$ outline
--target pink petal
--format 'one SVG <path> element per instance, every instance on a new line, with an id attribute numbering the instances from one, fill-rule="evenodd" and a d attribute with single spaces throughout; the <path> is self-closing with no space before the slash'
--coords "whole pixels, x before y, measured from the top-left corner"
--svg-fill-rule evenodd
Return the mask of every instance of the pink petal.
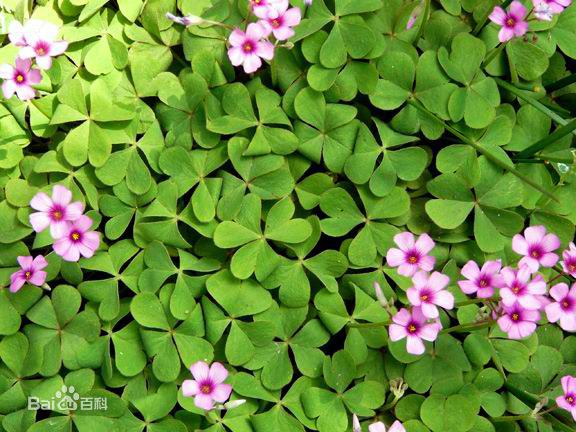
<path id="1" fill-rule="evenodd" d="M 405 262 L 405 254 L 402 250 L 394 248 L 392 248 L 387 251 L 386 258 L 387 264 L 391 267 L 395 267 L 399 266 Z"/>
<path id="2" fill-rule="evenodd" d="M 220 363 L 216 362 L 211 365 L 209 373 L 209 377 L 211 381 L 215 382 L 217 384 L 223 383 L 226 379 L 228 377 L 228 373 L 227 369 Z"/>
<path id="3" fill-rule="evenodd" d="M 0 78 L 5 79 L 11 80 L 13 78 L 15 70 L 14 69 L 11 65 L 7 64 L 4 64 L 0 65 Z"/>
<path id="4" fill-rule="evenodd" d="M 182 391 L 184 396 L 189 397 L 194 396 L 200 392 L 200 389 L 198 384 L 197 381 L 193 380 L 185 380 L 182 384 Z"/>
<path id="5" fill-rule="evenodd" d="M 53 245 L 53 248 L 57 255 L 62 256 L 66 255 L 70 248 L 71 248 L 72 244 L 68 238 L 66 236 L 55 241 Z"/>
<path id="6" fill-rule="evenodd" d="M 402 424 L 398 421 L 395 421 L 391 426 L 388 432 L 406 432 L 406 430 Z"/>
<path id="7" fill-rule="evenodd" d="M 410 336 L 407 336 L 407 342 L 406 344 L 407 352 L 414 355 L 420 355 L 424 353 L 425 352 L 425 348 L 424 344 L 420 338 L 412 335 L 408 335 Z"/>
<path id="8" fill-rule="evenodd" d="M 488 287 L 484 288 L 479 288 L 477 293 L 477 297 L 480 298 L 489 298 L 493 296 L 494 294 L 494 288 L 492 287 Z"/>
<path id="9" fill-rule="evenodd" d="M 21 48 L 18 54 L 18 56 L 22 59 L 30 59 L 36 57 L 36 53 L 34 49 L 34 48 L 27 46 Z"/>
<path id="10" fill-rule="evenodd" d="M 420 293 L 418 289 L 414 287 L 411 287 L 406 291 L 407 297 L 411 304 L 415 306 L 420 306 L 421 302 Z"/>
<path id="11" fill-rule="evenodd" d="M 194 404 L 199 408 L 206 410 L 211 410 L 214 406 L 212 397 L 211 396 L 200 393 L 195 396 L 194 400 Z"/>
<path id="12" fill-rule="evenodd" d="M 490 20 L 495 23 L 502 26 L 505 24 L 507 18 L 507 14 L 506 13 L 501 7 L 497 6 L 496 6 L 492 12 L 489 17 Z"/>
<path id="13" fill-rule="evenodd" d="M 90 258 L 94 255 L 95 251 L 95 250 L 88 247 L 81 243 L 78 243 L 76 246 L 81 256 L 85 258 Z"/>
<path id="14" fill-rule="evenodd" d="M 27 271 L 28 269 L 32 268 L 33 264 L 33 258 L 30 256 L 18 256 L 17 259 L 18 264 L 19 264 L 22 269 Z"/>
<path id="15" fill-rule="evenodd" d="M 276 39 L 282 41 L 287 40 L 293 36 L 294 36 L 295 32 L 292 28 L 284 26 L 273 30 L 274 35 Z"/>
<path id="16" fill-rule="evenodd" d="M 413 276 L 418 270 L 420 268 L 416 265 L 409 264 L 405 263 L 400 265 L 397 270 L 399 274 L 406 277 L 410 277 Z"/>
<path id="17" fill-rule="evenodd" d="M 57 239 L 61 238 L 69 233 L 70 227 L 69 223 L 68 222 L 61 220 L 63 221 L 51 221 L 50 224 L 50 233 L 53 239 Z"/>
<path id="18" fill-rule="evenodd" d="M 37 84 L 41 82 L 42 81 L 42 77 L 40 71 L 37 69 L 33 69 L 29 71 L 27 78 L 29 83 L 32 84 Z"/>
<path id="19" fill-rule="evenodd" d="M 68 42 L 64 41 L 56 41 L 51 44 L 49 52 L 50 56 L 57 56 L 63 54 L 66 50 L 68 46 Z"/>
<path id="20" fill-rule="evenodd" d="M 435 304 L 445 309 L 449 310 L 453 309 L 454 305 L 454 297 L 452 293 L 446 290 L 438 291 L 435 295 Z"/>
<path id="21" fill-rule="evenodd" d="M 81 202 L 75 202 L 71 204 L 69 204 L 66 208 L 65 215 L 65 219 L 68 221 L 74 221 L 80 218 L 82 215 L 84 211 L 84 204 Z"/>
<path id="22" fill-rule="evenodd" d="M 537 310 L 541 308 L 541 304 L 537 298 L 531 295 L 523 295 L 525 296 L 520 296 L 518 299 L 518 303 L 523 307 L 530 310 Z"/>
<path id="23" fill-rule="evenodd" d="M 17 86 L 16 91 L 16 93 L 19 99 L 23 101 L 26 101 L 34 98 L 36 94 L 34 89 L 31 87 L 27 85 L 20 85 L 22 86 Z"/>
<path id="24" fill-rule="evenodd" d="M 79 248 L 72 244 L 66 253 L 62 255 L 62 257 L 65 261 L 74 262 L 78 261 L 80 258 L 80 253 Z"/>
<path id="25" fill-rule="evenodd" d="M 301 12 L 299 8 L 291 8 L 284 13 L 284 24 L 291 27 L 297 26 L 300 23 L 301 19 Z"/>
<path id="26" fill-rule="evenodd" d="M 551 267 L 555 266 L 559 259 L 558 255 L 554 253 L 545 253 L 540 259 L 540 264 L 544 267 Z"/>
<path id="27" fill-rule="evenodd" d="M 89 231 L 89 232 L 84 233 L 82 240 L 83 245 L 88 248 L 94 251 L 97 250 L 100 244 L 100 236 L 98 232 L 93 231 Z"/>
<path id="28" fill-rule="evenodd" d="M 500 294 L 502 302 L 507 306 L 513 306 L 517 299 L 517 295 L 512 292 L 509 288 L 503 288 L 500 290 Z"/>
<path id="29" fill-rule="evenodd" d="M 423 339 L 431 342 L 433 341 L 437 338 L 439 330 L 438 326 L 434 324 L 425 324 L 420 330 L 419 336 Z"/>
<path id="30" fill-rule="evenodd" d="M 465 277 L 470 280 L 475 280 L 480 274 L 480 270 L 476 262 L 470 260 L 462 267 L 461 274 Z"/>
<path id="31" fill-rule="evenodd" d="M 271 42 L 267 41 L 262 41 L 257 44 L 257 47 L 256 54 L 260 57 L 266 60 L 272 60 L 274 56 L 274 46 Z"/>
<path id="32" fill-rule="evenodd" d="M 77 219 L 74 223 L 74 226 L 79 230 L 83 232 L 84 232 L 88 231 L 91 227 L 93 223 L 92 219 L 87 216 L 83 215 Z"/>
<path id="33" fill-rule="evenodd" d="M 527 22 L 518 22 L 514 27 L 514 35 L 518 37 L 522 36 L 527 33 L 529 26 Z"/>
<path id="34" fill-rule="evenodd" d="M 31 278 L 30 277 L 29 283 L 38 286 L 40 286 L 44 284 L 46 280 L 47 274 L 45 271 L 35 271 Z"/>
<path id="35" fill-rule="evenodd" d="M 209 376 L 210 369 L 207 363 L 202 361 L 199 361 L 195 363 L 190 367 L 190 370 L 195 380 L 201 382 L 207 379 Z"/>
<path id="36" fill-rule="evenodd" d="M 412 317 L 410 313 L 407 309 L 403 308 L 402 307 L 393 317 L 393 322 L 399 324 L 403 326 L 406 326 L 411 321 Z"/>
<path id="37" fill-rule="evenodd" d="M 546 228 L 541 225 L 538 226 L 532 226 L 527 228 L 524 233 L 526 240 L 529 244 L 539 244 L 546 234 Z M 516 1 L 512 4 L 520 2 Z M 524 8 L 524 6 L 521 7 Z"/>
<path id="38" fill-rule="evenodd" d="M 21 272 L 17 272 L 11 275 L 11 282 L 9 290 L 13 293 L 18 292 L 22 287 L 25 284 L 26 280 L 20 273 Z"/>
<path id="39" fill-rule="evenodd" d="M 513 237 L 512 242 L 512 250 L 520 255 L 527 255 L 528 253 L 528 244 L 523 236 L 519 234 L 517 234 Z"/>
<path id="40" fill-rule="evenodd" d="M 48 55 L 43 55 L 45 56 L 37 56 L 36 58 L 36 62 L 37 66 L 41 69 L 46 70 L 50 69 L 52 65 L 52 57 Z M 39 78 L 37 82 L 41 82 L 41 75 L 38 73 Z M 32 70 L 31 73 L 33 72 Z"/>
<path id="41" fill-rule="evenodd" d="M 407 333 L 405 327 L 401 326 L 397 324 L 391 324 L 389 327 L 389 337 L 391 341 L 397 341 L 402 339 L 406 337 Z"/>
<path id="42" fill-rule="evenodd" d="M 549 294 L 556 300 L 559 301 L 563 299 L 568 295 L 569 289 L 568 285 L 565 283 L 559 283 L 550 288 Z"/>
<path id="43" fill-rule="evenodd" d="M 3 94 L 6 99 L 10 99 L 15 93 L 17 89 L 17 87 L 13 80 L 7 80 L 2 83 L 2 90 Z"/>
<path id="44" fill-rule="evenodd" d="M 423 271 L 418 271 L 413 275 L 412 280 L 413 283 L 415 287 L 420 288 L 420 289 L 428 286 L 429 284 L 429 277 L 430 277 L 427 272 Z"/>
<path id="45" fill-rule="evenodd" d="M 560 396 L 556 398 L 556 402 L 559 407 L 564 409 L 568 411 L 570 411 L 573 409 L 572 405 L 567 402 L 564 396 Z"/>
<path id="46" fill-rule="evenodd" d="M 414 247 L 415 242 L 415 238 L 413 234 L 409 232 L 401 232 L 403 233 L 396 234 L 394 237 L 394 241 L 402 251 L 408 251 Z"/>
<path id="47" fill-rule="evenodd" d="M 31 60 L 29 59 L 22 59 L 18 57 L 15 60 L 15 64 L 17 69 L 21 71 L 29 71 L 31 67 Z"/>
<path id="48" fill-rule="evenodd" d="M 537 277 L 527 285 L 528 290 L 531 294 L 536 295 L 541 294 L 545 294 L 547 289 L 547 285 L 545 281 L 542 279 Z"/>
<path id="49" fill-rule="evenodd" d="M 560 326 L 563 330 L 567 331 L 572 332 L 576 331 L 576 316 L 572 314 L 569 315 L 565 314 L 560 319 Z"/>
<path id="50" fill-rule="evenodd" d="M 526 8 L 521 2 L 517 1 L 513 1 L 510 6 L 509 10 L 510 10 L 511 17 L 512 16 L 518 21 L 522 20 L 525 16 L 527 11 Z"/>
<path id="51" fill-rule="evenodd" d="M 429 319 L 424 315 L 424 314 L 420 307 L 414 307 L 412 310 L 412 319 L 418 323 L 423 324 Z"/>
<path id="52" fill-rule="evenodd" d="M 434 319 L 438 317 L 439 316 L 439 312 L 437 307 L 433 304 L 429 303 L 422 303 L 421 308 L 423 314 L 426 318 L 430 319 Z"/>
<path id="53" fill-rule="evenodd" d="M 499 272 L 501 269 L 501 261 L 499 260 L 495 260 L 491 261 L 487 261 L 482 267 L 482 271 L 486 274 L 493 274 Z"/>
<path id="54" fill-rule="evenodd" d="M 427 254 L 435 247 L 435 243 L 432 239 L 428 234 L 421 234 L 415 244 L 416 249 L 423 255 Z"/>
<path id="55" fill-rule="evenodd" d="M 244 52 L 241 47 L 231 47 L 228 51 L 228 56 L 232 65 L 237 66 L 241 65 L 244 61 L 245 60 L 245 56 Z"/>
<path id="56" fill-rule="evenodd" d="M 504 315 L 498 319 L 497 322 L 499 326 L 502 331 L 508 333 L 514 324 L 514 323 L 510 318 L 508 315 Z"/>
<path id="57" fill-rule="evenodd" d="M 423 270 L 428 271 L 428 272 L 433 270 L 435 264 L 436 258 L 432 256 L 427 255 L 420 258 L 419 267 Z"/>
<path id="58" fill-rule="evenodd" d="M 547 318 L 549 322 L 554 323 L 558 321 L 563 314 L 563 313 L 562 309 L 559 303 L 551 303 L 545 307 L 545 311 Z"/>
<path id="59" fill-rule="evenodd" d="M 524 256 L 519 262 L 520 271 L 521 270 L 527 270 L 533 273 L 537 272 L 539 269 L 540 265 L 539 261 L 529 256 Z"/>
<path id="60" fill-rule="evenodd" d="M 573 377 L 568 375 L 562 378 L 561 381 L 564 392 L 565 393 L 576 393 L 576 378 Z"/>
<path id="61" fill-rule="evenodd" d="M 40 255 L 34 259 L 32 264 L 35 270 L 41 270 L 48 266 L 48 262 L 46 260 L 44 256 Z"/>
<path id="62" fill-rule="evenodd" d="M 548 234 L 543 238 L 542 243 L 542 245 L 546 252 L 551 252 L 559 248 L 560 246 L 560 239 L 554 234 Z"/>
<path id="63" fill-rule="evenodd" d="M 246 35 L 247 37 L 256 41 L 257 41 L 263 38 L 266 33 L 265 29 L 260 24 L 256 23 L 252 23 L 247 26 Z"/>
<path id="64" fill-rule="evenodd" d="M 72 198 L 72 192 L 67 188 L 61 185 L 54 185 L 52 192 L 52 201 L 60 206 L 65 207 L 71 202 Z"/>
<path id="65" fill-rule="evenodd" d="M 541 316 L 540 317 L 540 312 L 537 310 L 524 310 L 523 313 L 524 317 L 523 317 L 525 321 L 531 321 L 535 322 L 540 320 Z"/>
<path id="66" fill-rule="evenodd" d="M 232 386 L 228 384 L 217 384 L 213 391 L 211 395 L 213 399 L 217 402 L 223 403 L 224 402 L 229 398 L 232 391 Z"/>
<path id="67" fill-rule="evenodd" d="M 369 432 L 386 432 L 386 428 L 384 424 L 385 423 L 379 422 L 375 423 L 371 423 L 373 424 L 369 425 Z"/>
<path id="68" fill-rule="evenodd" d="M 430 275 L 429 282 L 428 282 L 430 287 L 434 292 L 444 289 L 449 284 L 450 280 L 450 278 L 446 275 L 439 272 L 435 272 Z"/>
<path id="69" fill-rule="evenodd" d="M 526 321 L 519 323 L 516 327 L 518 330 L 518 334 L 521 338 L 525 338 L 531 335 L 536 329 L 536 324 L 532 322 L 527 322 Z"/>
<path id="70" fill-rule="evenodd" d="M 246 38 L 246 34 L 239 29 L 234 29 L 230 35 L 229 39 L 230 45 L 234 47 L 238 47 L 242 45 L 244 42 Z"/>
<path id="71" fill-rule="evenodd" d="M 468 281 L 458 281 L 458 284 L 460 288 L 463 292 L 467 294 L 471 294 L 475 293 L 478 289 L 478 286 L 473 282 L 466 280 Z"/>
<path id="72" fill-rule="evenodd" d="M 50 224 L 50 219 L 46 213 L 39 212 L 35 213 L 31 213 L 29 219 L 31 224 L 35 232 L 41 232 L 45 230 Z"/>
<path id="73" fill-rule="evenodd" d="M 30 202 L 30 206 L 34 209 L 39 211 L 46 212 L 50 211 L 51 207 L 52 207 L 53 203 L 51 199 L 48 195 L 43 192 L 39 192 L 34 196 Z"/>
<path id="74" fill-rule="evenodd" d="M 511 28 L 503 27 L 498 34 L 499 40 L 502 43 L 506 42 L 510 40 L 514 37 L 514 32 Z"/>
<path id="75" fill-rule="evenodd" d="M 16 46 L 23 46 L 27 44 L 24 38 L 24 28 L 20 22 L 16 20 L 12 20 L 9 26 L 9 38 L 12 43 Z"/>
<path id="76" fill-rule="evenodd" d="M 248 74 L 252 73 L 256 71 L 261 67 L 262 63 L 260 57 L 254 54 L 247 54 L 244 60 L 243 66 L 244 72 Z"/>

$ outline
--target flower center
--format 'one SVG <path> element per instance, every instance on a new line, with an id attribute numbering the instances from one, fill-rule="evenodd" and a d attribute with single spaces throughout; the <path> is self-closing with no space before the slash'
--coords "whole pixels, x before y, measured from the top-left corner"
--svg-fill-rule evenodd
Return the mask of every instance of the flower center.
<path id="1" fill-rule="evenodd" d="M 568 264 L 568 269 L 570 273 L 572 273 L 576 272 L 576 264 L 570 264 L 569 266 Z"/>
<path id="2" fill-rule="evenodd" d="M 212 386 L 209 384 L 205 384 L 200 387 L 200 392 L 204 394 L 210 394 L 212 391 Z"/>
<path id="3" fill-rule="evenodd" d="M 26 271 L 24 275 L 26 280 L 30 280 L 32 276 L 32 272 L 30 271 Z"/>
<path id="4" fill-rule="evenodd" d="M 529 251 L 529 255 L 533 258 L 535 259 L 539 259 L 542 257 L 543 253 L 538 247 L 534 247 Z"/>
<path id="5" fill-rule="evenodd" d="M 507 17 L 506 23 L 505 21 L 506 26 L 510 27 L 514 27 L 516 23 L 516 20 L 514 18 L 510 17 L 508 19 Z"/>
<path id="6" fill-rule="evenodd" d="M 517 284 L 515 284 L 511 289 L 514 294 L 518 294 L 522 292 L 523 291 L 523 287 Z"/>
<path id="7" fill-rule="evenodd" d="M 520 315 L 517 313 L 513 313 L 511 317 L 512 320 L 515 321 L 519 321 L 520 319 Z"/>
<path id="8" fill-rule="evenodd" d="M 570 394 L 565 397 L 565 399 L 568 403 L 572 405 L 575 401 L 574 396 Z"/>
<path id="9" fill-rule="evenodd" d="M 429 297 L 427 294 L 423 294 L 425 295 L 421 295 L 421 300 L 423 301 L 427 301 Z"/>
<path id="10" fill-rule="evenodd" d="M 242 48 L 245 53 L 252 53 L 254 50 L 254 46 L 253 42 L 249 41 L 248 41 L 244 43 Z"/>
<path id="11" fill-rule="evenodd" d="M 73 241 L 77 241 L 80 240 L 81 236 L 82 235 L 78 232 L 76 231 L 71 234 L 71 238 Z"/>
<path id="12" fill-rule="evenodd" d="M 412 264 L 416 264 L 418 261 L 418 257 L 414 255 L 410 255 L 412 256 L 409 256 L 407 260 L 408 262 L 408 263 Z"/>
<path id="13" fill-rule="evenodd" d="M 279 19 L 277 17 L 276 19 L 272 19 L 270 23 L 273 28 L 279 28 L 281 25 L 281 23 Z"/>
<path id="14" fill-rule="evenodd" d="M 407 329 L 410 334 L 413 334 L 417 332 L 417 326 L 414 324 L 410 324 Z"/>
<path id="15" fill-rule="evenodd" d="M 25 78 L 24 78 L 23 74 L 19 73 L 16 76 L 16 80 L 19 84 L 20 83 L 24 82 Z"/>
<path id="16" fill-rule="evenodd" d="M 57 221 L 61 221 L 63 218 L 63 214 L 62 210 L 58 209 L 54 209 L 52 212 L 52 216 L 53 220 Z"/>
<path id="17" fill-rule="evenodd" d="M 567 310 L 572 308 L 572 301 L 568 298 L 566 298 L 562 300 L 561 305 L 563 309 Z"/>
<path id="18" fill-rule="evenodd" d="M 487 280 L 483 278 L 481 280 L 480 278 L 479 285 L 481 288 L 485 288 L 489 285 Z"/>
<path id="19" fill-rule="evenodd" d="M 40 45 L 41 46 L 37 46 L 35 50 L 36 54 L 40 56 L 44 56 L 46 54 L 46 50 L 44 46 Z"/>

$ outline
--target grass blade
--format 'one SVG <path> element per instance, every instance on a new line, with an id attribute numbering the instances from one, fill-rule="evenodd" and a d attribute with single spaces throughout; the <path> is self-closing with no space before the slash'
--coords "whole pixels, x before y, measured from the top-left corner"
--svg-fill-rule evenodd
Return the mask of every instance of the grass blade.
<path id="1" fill-rule="evenodd" d="M 574 83 L 576 83 L 576 73 L 571 75 L 570 75 L 559 80 L 545 87 L 547 91 L 548 92 L 552 92 L 561 89 Z"/>
<path id="2" fill-rule="evenodd" d="M 553 143 L 576 130 L 576 119 L 574 119 L 567 124 L 567 125 L 559 127 L 550 135 L 545 137 L 539 141 L 535 143 L 526 149 L 520 152 L 516 155 L 515 159 L 523 159 L 528 158 L 538 152 L 542 150 L 549 145 Z"/>

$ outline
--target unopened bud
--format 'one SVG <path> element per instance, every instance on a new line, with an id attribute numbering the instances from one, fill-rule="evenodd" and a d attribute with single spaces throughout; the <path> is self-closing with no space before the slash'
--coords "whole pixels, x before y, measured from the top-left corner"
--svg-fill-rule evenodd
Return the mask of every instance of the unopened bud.
<path id="1" fill-rule="evenodd" d="M 230 401 L 223 405 L 228 410 L 230 410 L 238 407 L 246 403 L 246 400 L 242 399 L 237 399 L 239 400 Z"/>
<path id="2" fill-rule="evenodd" d="M 352 423 L 353 432 L 362 432 L 360 422 L 356 414 L 353 414 L 353 419 Z"/>
<path id="3" fill-rule="evenodd" d="M 382 307 L 387 308 L 389 307 L 389 304 L 383 292 L 379 283 L 378 282 L 374 282 L 374 287 L 376 296 Z"/>
<path id="4" fill-rule="evenodd" d="M 198 16 L 193 15 L 189 15 L 182 17 L 174 15 L 173 14 L 168 12 L 165 17 L 178 24 L 180 24 L 189 27 L 189 26 L 202 24 L 206 21 L 204 19 Z"/>
<path id="5" fill-rule="evenodd" d="M 390 390 L 394 396 L 395 400 L 402 398 L 408 387 L 406 383 L 405 384 L 402 378 L 397 378 L 390 381 Z"/>

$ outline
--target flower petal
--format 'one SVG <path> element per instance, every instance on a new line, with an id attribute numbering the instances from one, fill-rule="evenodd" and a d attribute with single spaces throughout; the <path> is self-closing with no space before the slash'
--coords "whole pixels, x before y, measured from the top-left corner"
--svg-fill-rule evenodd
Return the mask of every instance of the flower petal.
<path id="1" fill-rule="evenodd" d="M 206 410 L 210 410 L 212 409 L 214 405 L 213 400 L 211 396 L 200 393 L 195 396 L 194 400 L 194 404 L 199 408 Z"/>
<path id="2" fill-rule="evenodd" d="M 220 363 L 216 362 L 211 365 L 209 373 L 209 379 L 218 384 L 223 383 L 226 379 L 228 376 L 228 372 L 226 368 Z"/>
<path id="3" fill-rule="evenodd" d="M 425 348 L 424 344 L 420 338 L 412 335 L 408 335 L 410 336 L 407 336 L 407 342 L 406 344 L 407 352 L 414 355 L 420 355 L 424 353 L 425 352 Z"/>
<path id="4" fill-rule="evenodd" d="M 44 284 L 46 280 L 47 274 L 45 271 L 35 271 L 32 276 L 28 282 L 33 285 L 40 286 Z"/>
<path id="5" fill-rule="evenodd" d="M 401 232 L 403 233 L 396 234 L 394 237 L 394 241 L 402 251 L 408 251 L 414 247 L 415 242 L 415 238 L 413 234 L 409 232 Z"/>
<path id="6" fill-rule="evenodd" d="M 198 385 L 197 381 L 193 380 L 185 380 L 182 384 L 182 392 L 184 396 L 189 397 L 197 395 L 200 391 L 199 385 Z"/>
<path id="7" fill-rule="evenodd" d="M 195 363 L 190 367 L 190 370 L 196 381 L 202 382 L 202 381 L 206 380 L 209 376 L 210 369 L 207 363 L 202 361 L 199 361 Z"/>
<path id="8" fill-rule="evenodd" d="M 49 226 L 51 221 L 49 217 L 46 213 L 38 212 L 36 213 L 31 213 L 29 219 L 31 224 L 34 231 L 38 233 L 43 231 Z"/>
<path id="9" fill-rule="evenodd" d="M 428 234 L 424 233 L 424 234 L 420 235 L 418 239 L 415 244 L 415 248 L 423 255 L 427 254 L 435 247 L 435 243 L 432 239 Z"/>
<path id="10" fill-rule="evenodd" d="M 33 266 L 33 257 L 31 256 L 17 256 L 17 261 L 21 268 L 26 271 L 32 268 Z"/>
<path id="11" fill-rule="evenodd" d="M 397 324 L 391 324 L 389 327 L 389 339 L 392 341 L 397 341 L 402 339 L 406 337 L 407 333 L 405 327 L 402 326 Z"/>
<path id="12" fill-rule="evenodd" d="M 30 205 L 33 209 L 44 212 L 49 212 L 52 207 L 53 203 L 51 199 L 47 194 L 43 192 L 39 192 L 34 196 L 30 202 Z"/>
<path id="13" fill-rule="evenodd" d="M 213 399 L 217 402 L 221 403 L 225 402 L 229 398 L 232 391 L 232 386 L 228 384 L 217 384 L 213 390 L 211 395 Z"/>
<path id="14" fill-rule="evenodd" d="M 476 262 L 470 260 L 463 266 L 461 270 L 461 274 L 465 277 L 470 280 L 475 280 L 480 274 L 480 270 Z"/>
<path id="15" fill-rule="evenodd" d="M 503 8 L 496 6 L 492 12 L 489 16 L 489 19 L 493 22 L 499 25 L 503 26 L 505 23 L 507 16 L 507 15 Z"/>
<path id="16" fill-rule="evenodd" d="M 405 263 L 405 253 L 401 250 L 396 248 L 392 248 L 387 251 L 386 258 L 387 264 L 391 267 L 395 267 L 399 266 L 404 263 Z"/>

